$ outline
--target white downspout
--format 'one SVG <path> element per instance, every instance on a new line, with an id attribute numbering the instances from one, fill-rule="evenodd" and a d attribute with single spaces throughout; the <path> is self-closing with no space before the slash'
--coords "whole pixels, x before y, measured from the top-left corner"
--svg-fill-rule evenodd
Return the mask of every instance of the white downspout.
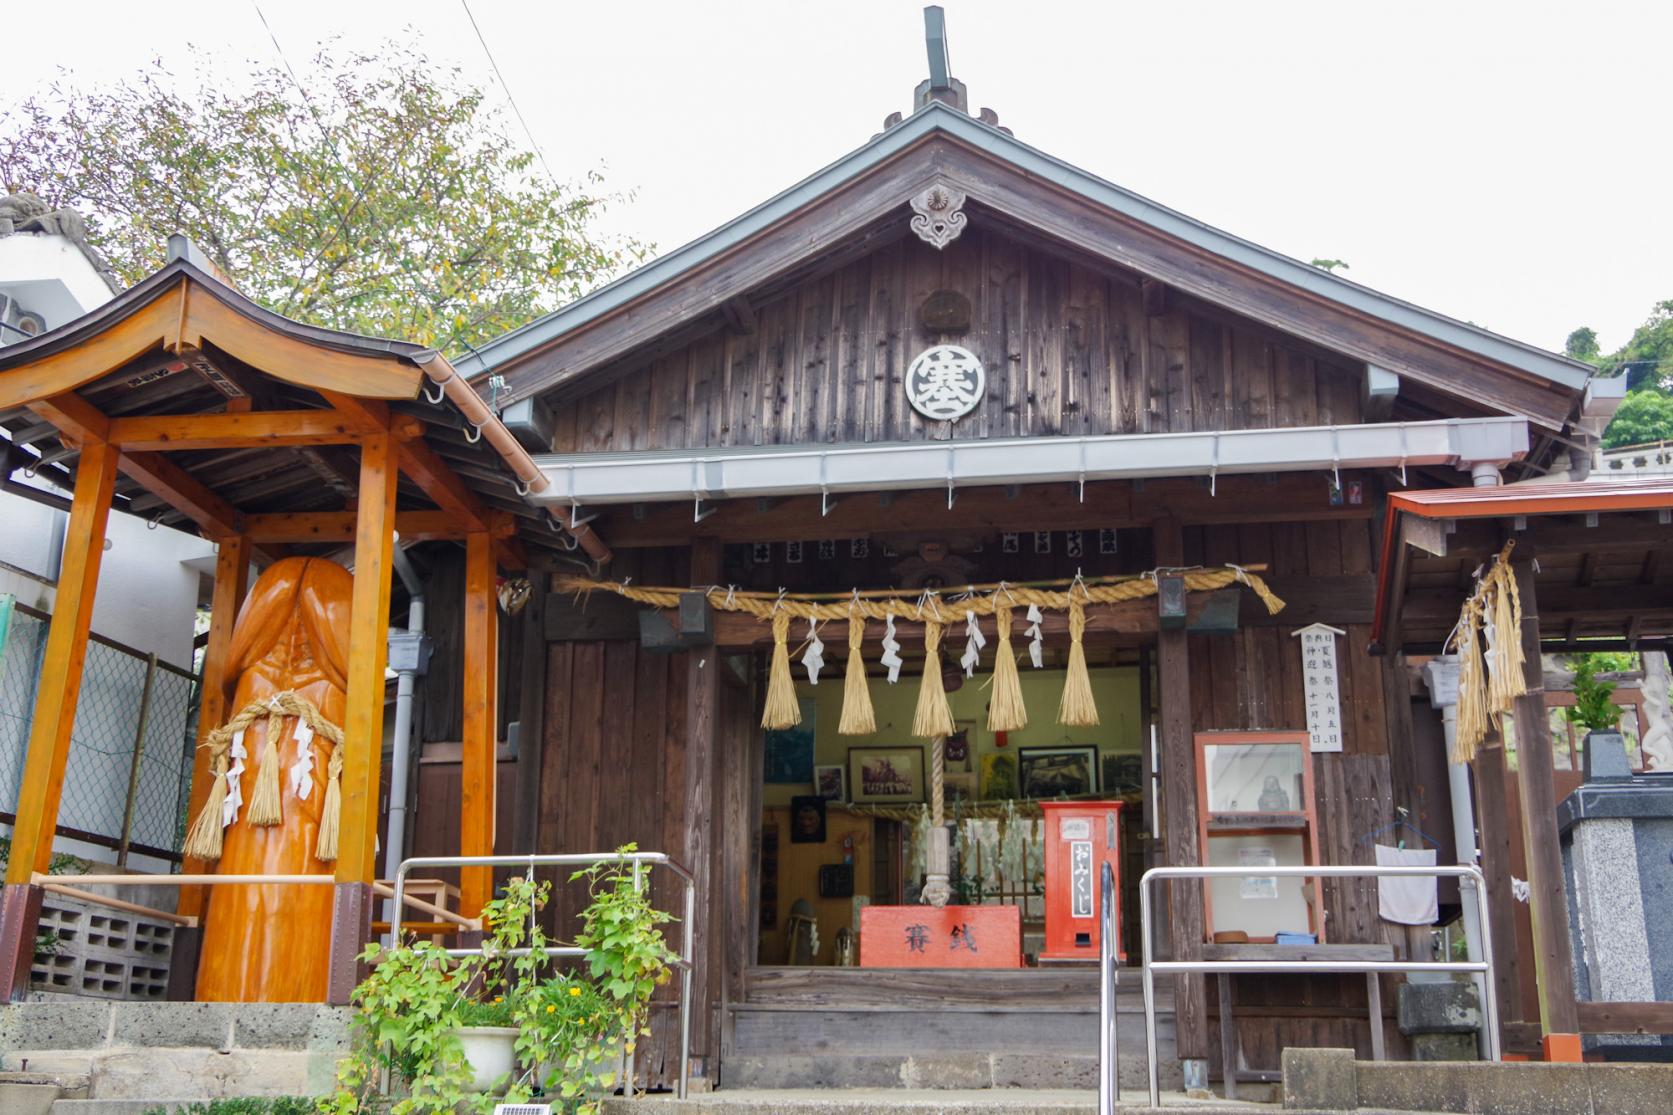
<path id="1" fill-rule="evenodd" d="M 1431 704 L 1441 712 L 1447 760 L 1449 791 L 1457 863 L 1465 865 L 1479 865 L 1479 852 L 1469 768 L 1466 764 L 1451 761 L 1457 738 L 1458 661 L 1455 655 L 1433 658 L 1424 668 L 1424 678 L 1431 695 Z M 1461 880 L 1459 890 L 1463 909 L 1467 960 L 1478 964 L 1482 958 L 1482 946 L 1475 928 L 1478 924 L 1480 896 Z M 1481 974 L 1471 974 L 1478 994 L 1478 1002 L 1485 1002 L 1484 995 L 1495 992 L 1487 988 Z M 1478 1032 L 1480 1055 L 1484 1060 L 1490 1057 L 1488 1035 L 1484 1025 Z"/>
<path id="2" fill-rule="evenodd" d="M 425 599 L 422 584 L 405 553 L 397 543 L 393 550 L 394 567 L 410 593 L 407 629 L 403 632 L 391 631 L 390 644 L 403 643 L 402 653 L 390 655 L 402 664 L 398 670 L 393 734 L 389 813 L 384 845 L 388 872 L 393 877 L 394 869 L 405 856 L 408 789 L 413 742 L 412 738 L 414 682 L 422 664 Z M 402 919 L 392 900 L 386 900 L 384 920 L 391 925 L 390 943 L 395 942 L 394 929 Z"/>

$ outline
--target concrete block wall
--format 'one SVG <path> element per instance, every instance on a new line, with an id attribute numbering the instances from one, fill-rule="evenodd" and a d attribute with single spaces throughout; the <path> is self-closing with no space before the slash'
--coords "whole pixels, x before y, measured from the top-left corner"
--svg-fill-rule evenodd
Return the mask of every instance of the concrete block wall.
<path id="1" fill-rule="evenodd" d="M 190 1097 L 199 1100 L 242 1096 L 323 1095 L 334 1089 L 337 1064 L 349 1047 L 349 1009 L 310 1004 L 250 1004 L 117 1002 L 70 998 L 0 1005 L 0 1071 L 62 1074 L 86 1077 L 88 1099 L 158 1100 Z"/>

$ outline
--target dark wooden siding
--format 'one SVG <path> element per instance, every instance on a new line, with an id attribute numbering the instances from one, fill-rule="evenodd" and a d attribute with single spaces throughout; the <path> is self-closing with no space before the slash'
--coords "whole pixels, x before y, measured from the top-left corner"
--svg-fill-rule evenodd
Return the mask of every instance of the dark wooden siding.
<path id="1" fill-rule="evenodd" d="M 992 228 L 973 226 L 942 252 L 909 235 L 756 307 L 754 333 L 715 333 L 681 348 L 603 369 L 587 380 L 595 386 L 553 399 L 559 422 L 554 451 L 569 452 L 922 440 L 949 436 L 946 424 L 928 422 L 911 410 L 901 389 L 905 367 L 918 352 L 939 340 L 962 344 L 982 359 L 988 378 L 985 402 L 949 431 L 957 438 L 1051 434 L 1100 434 L 1228 429 L 1360 422 L 1363 375 L 1358 365 L 1173 293 L 1165 313 L 1148 315 L 1136 277 L 1026 245 Z M 933 291 L 962 293 L 971 301 L 972 329 L 963 335 L 933 335 L 919 328 L 919 307 Z"/>
<path id="2" fill-rule="evenodd" d="M 1393 819 L 1395 803 L 1406 804 L 1410 794 L 1404 746 L 1393 756 L 1388 742 L 1402 710 L 1389 704 L 1394 683 L 1387 659 L 1369 656 L 1370 627 L 1362 623 L 1337 623 L 1348 633 L 1338 641 L 1338 671 L 1345 740 L 1342 752 L 1313 754 L 1321 858 L 1328 864 L 1374 864 L 1374 849 L 1366 837 Z M 1306 729 L 1300 653 L 1288 627 L 1246 627 L 1229 637 L 1198 637 L 1190 640 L 1193 730 Z M 1370 1054 L 1364 978 L 1357 977 L 1236 977 L 1237 1012 L 1244 1050 L 1251 1067 L 1277 1067 L 1284 1045 L 1339 1045 Z M 1325 578 L 1373 572 L 1373 524 L 1363 520 L 1185 528 L 1187 562 L 1269 563 L 1273 569 Z M 1392 943 L 1399 955 L 1413 957 L 1420 938 L 1378 917 L 1377 889 L 1374 880 L 1322 880 L 1328 939 L 1335 943 Z M 1384 980 L 1384 1012 L 1393 1010 L 1395 979 Z M 1385 1027 L 1391 1050 L 1398 1050 L 1402 1040 L 1394 1026 Z M 1404 690 L 1393 694 L 1397 702 L 1410 702 Z"/>

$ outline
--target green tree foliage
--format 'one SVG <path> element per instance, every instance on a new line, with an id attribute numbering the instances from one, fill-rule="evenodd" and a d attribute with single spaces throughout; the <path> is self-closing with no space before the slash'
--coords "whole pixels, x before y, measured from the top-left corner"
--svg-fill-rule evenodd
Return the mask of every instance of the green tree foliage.
<path id="1" fill-rule="evenodd" d="M 1585 326 L 1575 330 L 1567 337 L 1566 354 L 1597 366 L 1603 375 L 1626 375 L 1627 394 L 1605 434 L 1603 445 L 1607 448 L 1673 439 L 1673 299 L 1657 302 L 1650 316 L 1620 350 L 1607 356 L 1600 354 L 1595 331 Z"/>
<path id="2" fill-rule="evenodd" d="M 230 76 L 200 58 L 193 83 L 179 80 L 159 63 L 133 77 L 85 90 L 58 83 L 0 115 L 0 182 L 86 214 L 92 240 L 130 284 L 162 264 L 168 234 L 184 231 L 249 296 L 286 316 L 323 325 L 453 349 L 497 336 L 582 294 L 643 254 L 641 245 L 600 236 L 595 218 L 616 197 L 602 192 L 598 174 L 560 185 L 541 173 L 535 157 L 510 137 L 502 115 L 486 103 L 484 91 L 453 70 L 430 62 L 416 45 L 389 43 L 370 54 L 328 46 L 293 78 L 279 65 Z"/>
<path id="3" fill-rule="evenodd" d="M 1607 448 L 1673 439 L 1673 396 L 1653 389 L 1631 391 L 1625 398 L 1605 432 L 1603 444 Z"/>
<path id="4" fill-rule="evenodd" d="M 1628 391 L 1657 390 L 1665 394 L 1673 390 L 1673 298 L 1657 303 L 1648 319 L 1636 331 L 1624 347 L 1605 362 L 1607 369 L 1623 369 L 1628 378 Z"/>
<path id="5" fill-rule="evenodd" d="M 1596 331 L 1589 327 L 1581 327 L 1571 332 L 1565 342 L 1565 353 L 1571 358 L 1595 364 L 1600 356 L 1600 349 Z"/>

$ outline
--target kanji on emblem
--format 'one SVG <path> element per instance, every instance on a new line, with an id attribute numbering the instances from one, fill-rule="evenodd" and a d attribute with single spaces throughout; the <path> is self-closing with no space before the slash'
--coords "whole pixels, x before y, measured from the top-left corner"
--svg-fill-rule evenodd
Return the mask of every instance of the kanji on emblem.
<path id="1" fill-rule="evenodd" d="M 927 942 L 929 930 L 927 926 L 922 924 L 914 924 L 906 927 L 906 942 L 909 952 L 918 953 L 924 953 Z"/>
<path id="2" fill-rule="evenodd" d="M 962 948 L 975 954 L 978 950 L 971 927 L 965 922 L 951 929 L 949 951 L 956 951 Z"/>
<path id="3" fill-rule="evenodd" d="M 938 421 L 953 421 L 969 413 L 982 399 L 985 389 L 985 373 L 980 361 L 967 349 L 953 345 L 939 345 L 923 351 L 910 365 L 905 376 L 905 390 L 914 409 L 927 418 Z"/>

